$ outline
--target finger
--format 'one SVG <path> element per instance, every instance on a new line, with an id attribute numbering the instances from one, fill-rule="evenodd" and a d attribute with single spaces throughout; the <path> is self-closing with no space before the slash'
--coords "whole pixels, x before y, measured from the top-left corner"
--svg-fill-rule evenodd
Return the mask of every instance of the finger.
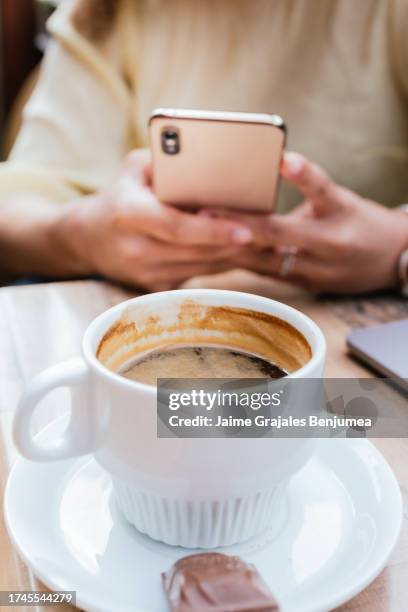
<path id="1" fill-rule="evenodd" d="M 312 202 L 315 215 L 320 216 L 341 206 L 342 200 L 341 195 L 341 191 L 338 187 L 329 177 L 320 166 L 311 162 L 303 156 L 297 153 L 291 152 L 287 152 L 284 157 L 281 169 L 281 173 L 284 178 L 298 188 L 306 198 Z"/>
<path id="2" fill-rule="evenodd" d="M 313 249 L 318 241 L 318 228 L 315 223 L 308 221 L 307 216 L 307 206 L 302 205 L 299 210 L 295 210 L 284 215 L 272 214 L 274 215 L 251 215 L 239 213 L 229 210 L 214 210 L 204 209 L 200 212 L 200 216 L 216 218 L 222 217 L 230 219 L 241 220 L 245 225 L 251 229 L 253 236 L 253 242 L 260 247 L 289 246 L 293 246 L 304 249 Z"/>
<path id="3" fill-rule="evenodd" d="M 180 211 L 169 206 L 164 206 L 165 210 L 166 218 L 170 230 L 180 244 L 191 244 L 215 246 L 224 246 L 232 244 L 243 245 L 250 243 L 253 237 L 251 229 L 240 220 L 219 219 L 199 217 L 197 214 Z"/>
<path id="4" fill-rule="evenodd" d="M 294 283 L 314 291 L 321 290 L 332 283 L 335 273 L 332 266 L 328 266 L 321 260 L 303 252 L 297 254 L 287 275 L 282 276 L 282 272 L 284 268 L 284 258 L 287 256 L 274 250 L 257 253 L 251 253 L 251 255 L 237 259 L 237 264 L 243 267 L 264 275 L 270 276 L 286 282 Z"/>
<path id="5" fill-rule="evenodd" d="M 240 254 L 241 249 L 234 247 L 196 247 L 182 246 L 166 245 L 166 250 L 162 251 L 163 244 L 157 241 L 160 251 L 159 255 L 162 260 L 171 263 L 178 263 L 189 262 L 198 263 L 215 262 L 224 260 L 233 259 Z"/>
<path id="6" fill-rule="evenodd" d="M 274 248 L 280 250 L 294 247 L 306 253 L 331 265 L 342 258 L 347 250 L 347 245 L 342 238 L 340 231 L 335 229 L 332 219 L 317 219 L 311 210 L 310 201 L 306 200 L 289 213 L 282 215 L 275 214 L 271 215 L 253 215 L 247 216 L 229 211 L 203 211 L 202 214 L 218 215 L 223 214 L 232 218 L 242 219 L 251 229 L 253 234 L 253 245 L 243 246 L 244 250 L 258 249 L 253 252 L 259 252 L 259 248 L 268 249 Z"/>
<path id="7" fill-rule="evenodd" d="M 241 253 L 242 248 L 232 247 L 198 247 L 179 245 L 173 245 L 156 240 L 147 236 L 140 236 L 136 239 L 131 235 L 121 239 L 121 247 L 130 266 L 140 265 L 140 261 L 144 260 L 150 264 L 155 264 L 156 262 L 160 265 L 164 264 L 183 263 L 201 263 L 232 259 Z"/>
<path id="8" fill-rule="evenodd" d="M 123 167 L 135 178 L 140 182 L 147 185 L 151 185 L 151 152 L 147 149 L 134 149 L 127 154 L 123 163 Z"/>
<path id="9" fill-rule="evenodd" d="M 194 213 L 181 211 L 169 205 L 161 204 L 150 190 L 138 187 L 138 194 L 139 202 L 127 202 L 123 210 L 125 216 L 121 224 L 122 228 L 130 229 L 141 232 L 167 243 L 179 245 L 199 245 L 211 247 L 227 247 L 233 245 L 242 245 L 250 243 L 253 237 L 250 228 L 244 225 L 242 220 L 204 218 Z"/>

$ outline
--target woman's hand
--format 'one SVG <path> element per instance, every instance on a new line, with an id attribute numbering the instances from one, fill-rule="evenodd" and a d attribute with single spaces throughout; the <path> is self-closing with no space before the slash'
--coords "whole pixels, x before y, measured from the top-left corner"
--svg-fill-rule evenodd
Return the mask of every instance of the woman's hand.
<path id="1" fill-rule="evenodd" d="M 98 273 L 117 280 L 151 290 L 160 290 L 174 287 L 192 276 L 221 271 L 231 267 L 231 260 L 253 237 L 243 221 L 206 218 L 165 205 L 158 201 L 150 187 L 149 157 L 146 151 L 135 151 L 128 156 L 112 185 L 101 193 L 82 199 L 70 206 L 59 223 L 57 232 L 64 238 L 68 235 L 77 256 L 83 263 L 82 267 L 86 273 Z"/>
<path id="2" fill-rule="evenodd" d="M 234 262 L 239 266 L 248 268 L 263 274 L 283 278 L 317 292 L 363 292 L 396 286 L 398 258 L 403 249 L 408 247 L 408 214 L 399 210 L 390 210 L 372 201 L 363 198 L 351 191 L 334 183 L 320 167 L 296 153 L 287 153 L 282 164 L 282 176 L 302 192 L 304 200 L 295 210 L 285 215 L 275 214 L 264 216 L 233 214 L 224 210 L 226 218 L 242 219 L 252 229 L 258 249 L 249 248 Z"/>

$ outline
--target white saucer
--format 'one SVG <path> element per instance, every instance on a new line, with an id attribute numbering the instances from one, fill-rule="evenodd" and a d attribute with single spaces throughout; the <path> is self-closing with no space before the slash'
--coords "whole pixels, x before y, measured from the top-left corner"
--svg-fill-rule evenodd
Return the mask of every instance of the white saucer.
<path id="1" fill-rule="evenodd" d="M 321 439 L 316 455 L 289 484 L 286 525 L 278 537 L 272 538 L 266 534 L 222 551 L 240 555 L 247 561 L 254 563 L 280 603 L 284 612 L 315 612 L 334 608 L 358 593 L 376 577 L 384 566 L 398 538 L 402 514 L 400 491 L 391 469 L 373 445 L 364 440 Z M 194 551 L 163 545 L 140 534 L 123 519 L 115 506 L 109 478 L 89 455 L 80 459 L 44 464 L 18 459 L 12 470 L 5 493 L 5 515 L 9 532 L 23 559 L 50 589 L 77 590 L 77 605 L 85 610 L 113 612 L 164 612 L 168 610 L 162 590 L 160 573 L 168 569 L 176 559 Z M 39 435 L 48 438 L 56 430 L 54 423 Z"/>

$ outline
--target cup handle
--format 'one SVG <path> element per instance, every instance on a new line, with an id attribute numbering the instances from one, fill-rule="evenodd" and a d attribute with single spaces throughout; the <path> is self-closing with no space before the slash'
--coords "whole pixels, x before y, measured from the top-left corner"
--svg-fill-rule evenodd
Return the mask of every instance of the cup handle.
<path id="1" fill-rule="evenodd" d="M 96 407 L 91 400 L 92 389 L 89 369 L 83 358 L 75 358 L 49 368 L 38 375 L 29 383 L 18 404 L 13 421 L 13 437 L 15 445 L 26 458 L 36 461 L 48 461 L 68 458 L 88 453 L 94 450 L 100 437 L 99 425 L 95 413 Z M 64 386 L 71 387 L 71 405 L 69 425 L 59 438 L 47 444 L 40 444 L 30 431 L 31 420 L 39 402 L 47 393 L 56 388 Z"/>

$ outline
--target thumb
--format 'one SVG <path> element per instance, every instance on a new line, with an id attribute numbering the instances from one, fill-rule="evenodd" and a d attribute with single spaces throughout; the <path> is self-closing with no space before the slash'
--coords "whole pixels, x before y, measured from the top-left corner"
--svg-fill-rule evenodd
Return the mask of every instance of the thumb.
<path id="1" fill-rule="evenodd" d="M 316 217 L 324 216 L 340 206 L 339 193 L 338 187 L 330 178 L 321 167 L 316 164 L 309 161 L 306 157 L 294 152 L 287 152 L 284 157 L 281 169 L 281 173 L 283 177 L 297 188 L 312 205 L 312 209 Z"/>
<path id="2" fill-rule="evenodd" d="M 151 187 L 152 181 L 151 156 L 149 149 L 136 149 L 129 152 L 124 159 L 123 166 L 132 176 L 143 184 Z"/>

